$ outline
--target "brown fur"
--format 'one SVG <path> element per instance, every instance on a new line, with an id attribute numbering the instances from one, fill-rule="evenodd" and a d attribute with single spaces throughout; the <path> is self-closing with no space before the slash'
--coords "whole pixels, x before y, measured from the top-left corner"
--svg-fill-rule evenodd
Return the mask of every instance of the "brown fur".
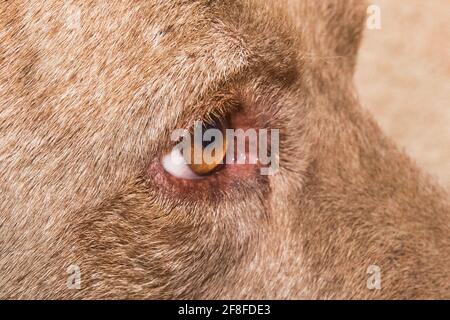
<path id="1" fill-rule="evenodd" d="M 0 297 L 8 298 L 450 298 L 450 233 L 448 196 L 428 178 L 384 136 L 371 118 L 359 106 L 352 80 L 366 9 L 364 2 L 353 0 L 257 1 L 117 1 L 101 2 L 75 1 L 81 9 L 81 30 L 68 30 L 64 23 L 68 11 L 62 1 L 48 1 L 41 4 L 18 1 L 0 1 L 0 185 L 2 197 L 0 203 Z M 170 148 L 169 132 L 211 114 L 221 114 L 234 103 L 267 119 L 263 126 L 281 128 L 281 171 L 274 176 L 248 181 L 244 179 L 223 187 L 206 181 L 203 197 L 166 181 L 156 160 Z M 380 265 L 382 272 L 382 290 L 369 290 L 366 286 L 368 265 Z M 66 288 L 67 266 L 75 264 L 81 267 L 82 290 Z"/>

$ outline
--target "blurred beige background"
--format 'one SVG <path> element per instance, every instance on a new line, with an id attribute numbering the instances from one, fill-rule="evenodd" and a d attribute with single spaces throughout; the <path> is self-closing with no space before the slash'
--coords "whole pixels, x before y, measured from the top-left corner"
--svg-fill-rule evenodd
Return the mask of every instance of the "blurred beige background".
<path id="1" fill-rule="evenodd" d="M 450 191 L 450 15 L 450 0 L 372 0 L 372 4 L 380 5 L 381 11 L 381 30 L 366 30 L 365 38 L 360 53 L 356 82 L 363 105 L 373 113 L 385 132 L 390 136 L 427 171 L 433 175 L 445 187 Z"/>

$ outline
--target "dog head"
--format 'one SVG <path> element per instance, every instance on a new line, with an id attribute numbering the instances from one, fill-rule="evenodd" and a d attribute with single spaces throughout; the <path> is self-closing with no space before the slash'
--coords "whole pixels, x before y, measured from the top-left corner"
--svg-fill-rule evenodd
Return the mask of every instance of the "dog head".
<path id="1" fill-rule="evenodd" d="M 55 0 L 36 5 L 21 1 L 1 5 L 0 140 L 1 234 L 0 241 L 1 293 L 3 297 L 126 298 L 325 298 L 428 296 L 449 292 L 430 285 L 436 281 L 450 283 L 443 272 L 446 257 L 436 255 L 436 249 L 448 247 L 448 216 L 444 198 L 382 134 L 360 107 L 351 82 L 366 11 L 364 3 L 356 0 L 302 1 L 169 1 L 59 2 Z M 231 128 L 279 129 L 279 171 L 265 177 L 253 166 L 225 165 L 221 170 L 195 180 L 182 180 L 165 171 L 160 160 L 175 146 L 170 134 L 178 128 L 190 128 L 196 120 L 229 119 Z M 366 270 L 371 265 L 378 265 L 386 275 L 383 292 L 368 290 Z M 79 281 L 75 289 L 68 286 L 74 269 Z"/>

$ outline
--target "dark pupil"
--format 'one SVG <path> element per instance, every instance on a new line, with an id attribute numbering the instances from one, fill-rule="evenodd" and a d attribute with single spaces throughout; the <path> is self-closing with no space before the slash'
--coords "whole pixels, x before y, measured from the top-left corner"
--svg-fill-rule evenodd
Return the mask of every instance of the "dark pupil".
<path id="1" fill-rule="evenodd" d="M 206 124 L 204 123 L 202 128 L 202 132 L 205 133 L 207 130 L 212 129 L 219 129 L 220 131 L 220 125 L 219 127 L 218 123 L 214 122 L 213 124 Z M 212 136 L 211 141 L 204 141 L 202 138 L 202 147 L 205 148 L 210 145 L 215 143 L 216 138 Z"/>

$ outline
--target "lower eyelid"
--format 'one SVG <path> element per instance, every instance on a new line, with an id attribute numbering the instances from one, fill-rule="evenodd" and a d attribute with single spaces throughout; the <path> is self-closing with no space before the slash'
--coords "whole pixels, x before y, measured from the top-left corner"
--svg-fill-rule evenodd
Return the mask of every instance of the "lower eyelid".
<path id="1" fill-rule="evenodd" d="M 174 201 L 190 201 L 195 202 L 200 201 L 204 204 L 205 200 L 212 204 L 225 199 L 232 201 L 245 201 L 248 194 L 251 194 L 258 190 L 265 192 L 269 191 L 268 177 L 259 175 L 259 169 L 253 165 L 243 165 L 229 166 L 227 169 L 206 177 L 198 176 L 193 179 L 179 178 L 170 173 L 163 166 L 163 160 L 155 160 L 150 163 L 145 173 L 146 181 L 150 190 L 156 194 L 162 194 L 169 199 L 174 199 Z"/>

